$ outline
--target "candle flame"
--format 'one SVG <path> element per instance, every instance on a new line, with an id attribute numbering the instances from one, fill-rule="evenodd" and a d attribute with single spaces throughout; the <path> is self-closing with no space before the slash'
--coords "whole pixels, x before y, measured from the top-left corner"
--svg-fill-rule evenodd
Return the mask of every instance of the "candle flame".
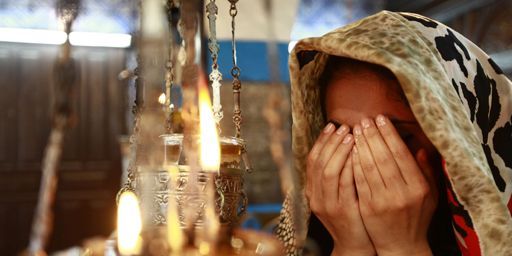
<path id="1" fill-rule="evenodd" d="M 200 75 L 199 84 L 199 102 L 200 124 L 200 157 L 202 170 L 207 171 L 218 171 L 220 166 L 220 147 L 216 124 L 213 114 L 209 93 L 206 85 L 206 81 L 202 75 Z"/>
<path id="2" fill-rule="evenodd" d="M 181 231 L 180 223 L 178 215 L 178 210 L 177 203 L 174 197 L 168 197 L 167 218 L 167 237 L 170 248 L 174 255 L 180 255 L 183 246 L 185 242 L 185 237 L 182 230 Z M 176 175 L 179 171 L 178 166 L 170 166 L 168 170 L 169 175 Z"/>
<path id="3" fill-rule="evenodd" d="M 158 101 L 159 103 L 163 105 L 163 103 L 164 105 L 166 101 L 166 97 L 165 93 L 163 93 L 159 96 Z"/>
<path id="4" fill-rule="evenodd" d="M 185 242 L 185 238 L 182 230 L 181 229 L 179 220 L 178 215 L 178 211 L 174 202 L 172 206 L 168 207 L 167 222 L 167 236 L 169 245 L 173 253 L 180 253 Z M 173 199 L 168 199 L 171 200 Z"/>
<path id="5" fill-rule="evenodd" d="M 132 192 L 124 192 L 120 197 L 117 215 L 117 226 L 118 246 L 119 252 L 123 255 L 138 254 L 140 251 L 141 243 L 140 234 L 142 227 L 140 210 L 138 201 L 136 195 Z"/>

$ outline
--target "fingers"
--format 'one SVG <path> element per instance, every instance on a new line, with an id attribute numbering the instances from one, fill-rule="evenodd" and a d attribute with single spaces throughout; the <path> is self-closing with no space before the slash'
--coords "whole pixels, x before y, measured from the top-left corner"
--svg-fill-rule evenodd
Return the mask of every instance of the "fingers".
<path id="1" fill-rule="evenodd" d="M 373 162 L 375 165 L 381 176 L 385 186 L 389 188 L 392 186 L 402 183 L 405 183 L 398 166 L 392 154 L 387 145 L 376 126 L 372 119 L 364 118 L 361 122 L 364 137 L 361 140 L 365 141 L 369 148 L 373 157 Z M 363 170 L 365 170 L 364 165 L 363 163 Z"/>
<path id="2" fill-rule="evenodd" d="M 310 201 L 316 201 L 323 200 L 327 202 L 338 201 L 338 190 L 340 173 L 347 158 L 353 143 L 353 136 L 348 134 L 349 130 L 348 126 L 343 125 L 335 131 L 333 124 L 328 124 L 315 143 L 308 157 L 307 178 L 307 188 L 306 193 Z M 326 209 L 332 206 L 336 206 L 336 204 L 332 203 L 327 205 Z"/>
<path id="3" fill-rule="evenodd" d="M 410 183 L 421 182 L 421 174 L 414 158 L 410 152 L 407 146 L 403 141 L 393 125 L 390 120 L 382 115 L 378 115 L 376 118 L 376 123 L 377 127 L 392 155 L 403 177 L 404 181 L 408 184 Z"/>
<path id="4" fill-rule="evenodd" d="M 326 208 L 327 212 L 332 213 L 336 213 L 339 206 L 338 202 L 340 197 L 340 177 L 343 172 L 342 170 L 346 164 L 349 154 L 353 146 L 354 141 L 352 134 L 347 134 L 343 139 L 336 149 L 336 150 L 328 162 L 323 171 L 321 189 L 322 187 L 322 200 L 326 200 Z"/>
<path id="5" fill-rule="evenodd" d="M 334 131 L 335 127 L 332 123 L 328 123 L 318 137 L 310 151 L 309 155 L 307 156 L 311 159 L 315 159 L 316 160 L 325 144 L 328 140 L 333 131 Z"/>
<path id="6" fill-rule="evenodd" d="M 352 162 L 353 160 L 352 153 L 349 152 L 349 154 L 341 173 L 339 183 L 339 201 L 342 203 L 347 200 L 356 200 L 356 196 L 354 180 L 354 174 Z"/>
<path id="7" fill-rule="evenodd" d="M 315 175 L 314 171 L 314 167 L 316 160 L 325 144 L 332 133 L 336 127 L 331 123 L 328 123 L 316 140 L 308 155 L 307 163 L 306 176 L 306 195 L 308 198 L 312 195 L 314 186 L 313 187 L 314 175 Z"/>
<path id="8" fill-rule="evenodd" d="M 322 184 L 323 192 L 324 197 L 335 195 L 338 199 L 340 181 L 341 177 L 339 176 L 344 174 L 342 170 L 346 164 L 353 146 L 354 144 L 354 137 L 350 134 L 346 134 L 329 161 L 325 167 L 323 175 L 323 180 Z"/>
<path id="9" fill-rule="evenodd" d="M 368 184 L 371 188 L 372 192 L 377 193 L 385 188 L 379 169 L 374 161 L 370 148 L 362 133 L 361 125 L 354 125 L 354 133 L 357 151 L 356 155 L 358 155 L 359 163 Z"/>
<path id="10" fill-rule="evenodd" d="M 354 177 L 354 181 L 356 186 L 358 197 L 363 200 L 361 201 L 367 202 L 371 200 L 372 196 L 372 190 L 371 190 L 364 173 L 361 167 L 359 156 L 358 148 L 354 147 L 352 151 L 352 165 Z"/>
<path id="11" fill-rule="evenodd" d="M 345 137 L 348 133 L 349 129 L 347 125 L 341 125 L 329 138 L 325 143 L 318 156 L 313 167 L 317 170 L 322 171 L 322 179 L 326 182 L 331 183 L 331 179 L 337 186 L 337 182 L 339 178 L 339 174 L 344 163 L 348 152 L 345 147 L 342 147 L 338 150 L 342 152 L 337 152 L 340 145 L 347 145 L 342 143 L 341 143 Z M 338 153 L 346 153 L 340 156 Z M 335 158 L 332 162 L 330 159 L 334 157 Z M 339 161 L 344 161 L 340 163 Z M 337 163 L 336 160 L 339 160 Z"/>

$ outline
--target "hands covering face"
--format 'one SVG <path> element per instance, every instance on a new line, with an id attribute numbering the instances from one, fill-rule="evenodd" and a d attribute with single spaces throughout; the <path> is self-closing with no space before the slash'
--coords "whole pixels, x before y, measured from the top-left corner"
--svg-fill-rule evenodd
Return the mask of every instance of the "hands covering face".
<path id="1" fill-rule="evenodd" d="M 437 204 L 437 191 L 431 168 L 428 163 L 425 150 L 419 150 L 415 158 L 410 152 L 389 119 L 379 115 L 376 120 L 364 119 L 353 127 L 353 135 L 349 133 L 349 127 L 343 125 L 335 131 L 334 125 L 328 124 L 320 135 L 308 156 L 306 194 L 309 200 L 311 209 L 317 216 L 331 234 L 335 245 L 332 255 L 432 255 L 427 240 L 427 232 L 430 221 Z"/>

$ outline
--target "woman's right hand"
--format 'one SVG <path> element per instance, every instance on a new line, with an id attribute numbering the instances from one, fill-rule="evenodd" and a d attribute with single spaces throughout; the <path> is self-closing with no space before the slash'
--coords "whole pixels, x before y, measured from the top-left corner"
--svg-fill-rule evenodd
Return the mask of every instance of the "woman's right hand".
<path id="1" fill-rule="evenodd" d="M 307 163 L 307 174 L 306 193 L 311 209 L 330 233 L 334 241 L 334 249 L 331 255 L 375 255 L 375 250 L 363 223 L 360 212 L 354 182 L 351 153 L 354 143 L 353 135 L 349 134 L 349 126 L 343 125 L 336 130 L 333 124 L 329 123 L 317 139 L 308 156 Z"/>

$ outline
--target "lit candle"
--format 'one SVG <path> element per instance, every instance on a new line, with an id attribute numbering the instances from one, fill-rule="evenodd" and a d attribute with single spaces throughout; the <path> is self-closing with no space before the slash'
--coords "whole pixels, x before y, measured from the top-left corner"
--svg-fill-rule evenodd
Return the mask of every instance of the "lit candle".
<path id="1" fill-rule="evenodd" d="M 220 146 L 215 119 L 214 118 L 206 80 L 202 74 L 199 75 L 199 103 L 200 125 L 200 164 L 202 170 L 211 174 L 218 174 L 220 167 L 220 159 L 221 157 Z M 210 175 L 206 189 L 206 203 L 204 211 L 204 220 L 205 230 L 204 235 L 206 235 L 205 240 L 200 245 L 200 252 L 208 255 L 210 251 L 215 251 L 216 247 L 218 233 L 220 228 L 219 218 L 216 211 L 216 192 L 214 179 L 216 175 Z"/>
<path id="2" fill-rule="evenodd" d="M 180 226 L 179 216 L 178 210 L 177 203 L 174 196 L 169 196 L 168 200 L 167 215 L 167 234 L 168 242 L 173 256 L 174 255 L 181 255 L 183 247 L 185 243 L 185 238 Z M 169 175 L 177 176 L 179 171 L 178 166 L 170 166 L 168 169 Z"/>
<path id="3" fill-rule="evenodd" d="M 200 163 L 203 171 L 213 171 L 218 172 L 220 167 L 220 145 L 215 120 L 213 115 L 212 108 L 207 85 L 203 75 L 200 75 L 199 82 L 199 103 L 200 125 Z"/>
<path id="4" fill-rule="evenodd" d="M 140 234 L 142 226 L 139 205 L 136 195 L 132 192 L 125 192 L 120 196 L 117 215 L 117 228 L 118 248 L 121 255 L 136 255 L 140 253 L 141 245 L 141 241 Z"/>

